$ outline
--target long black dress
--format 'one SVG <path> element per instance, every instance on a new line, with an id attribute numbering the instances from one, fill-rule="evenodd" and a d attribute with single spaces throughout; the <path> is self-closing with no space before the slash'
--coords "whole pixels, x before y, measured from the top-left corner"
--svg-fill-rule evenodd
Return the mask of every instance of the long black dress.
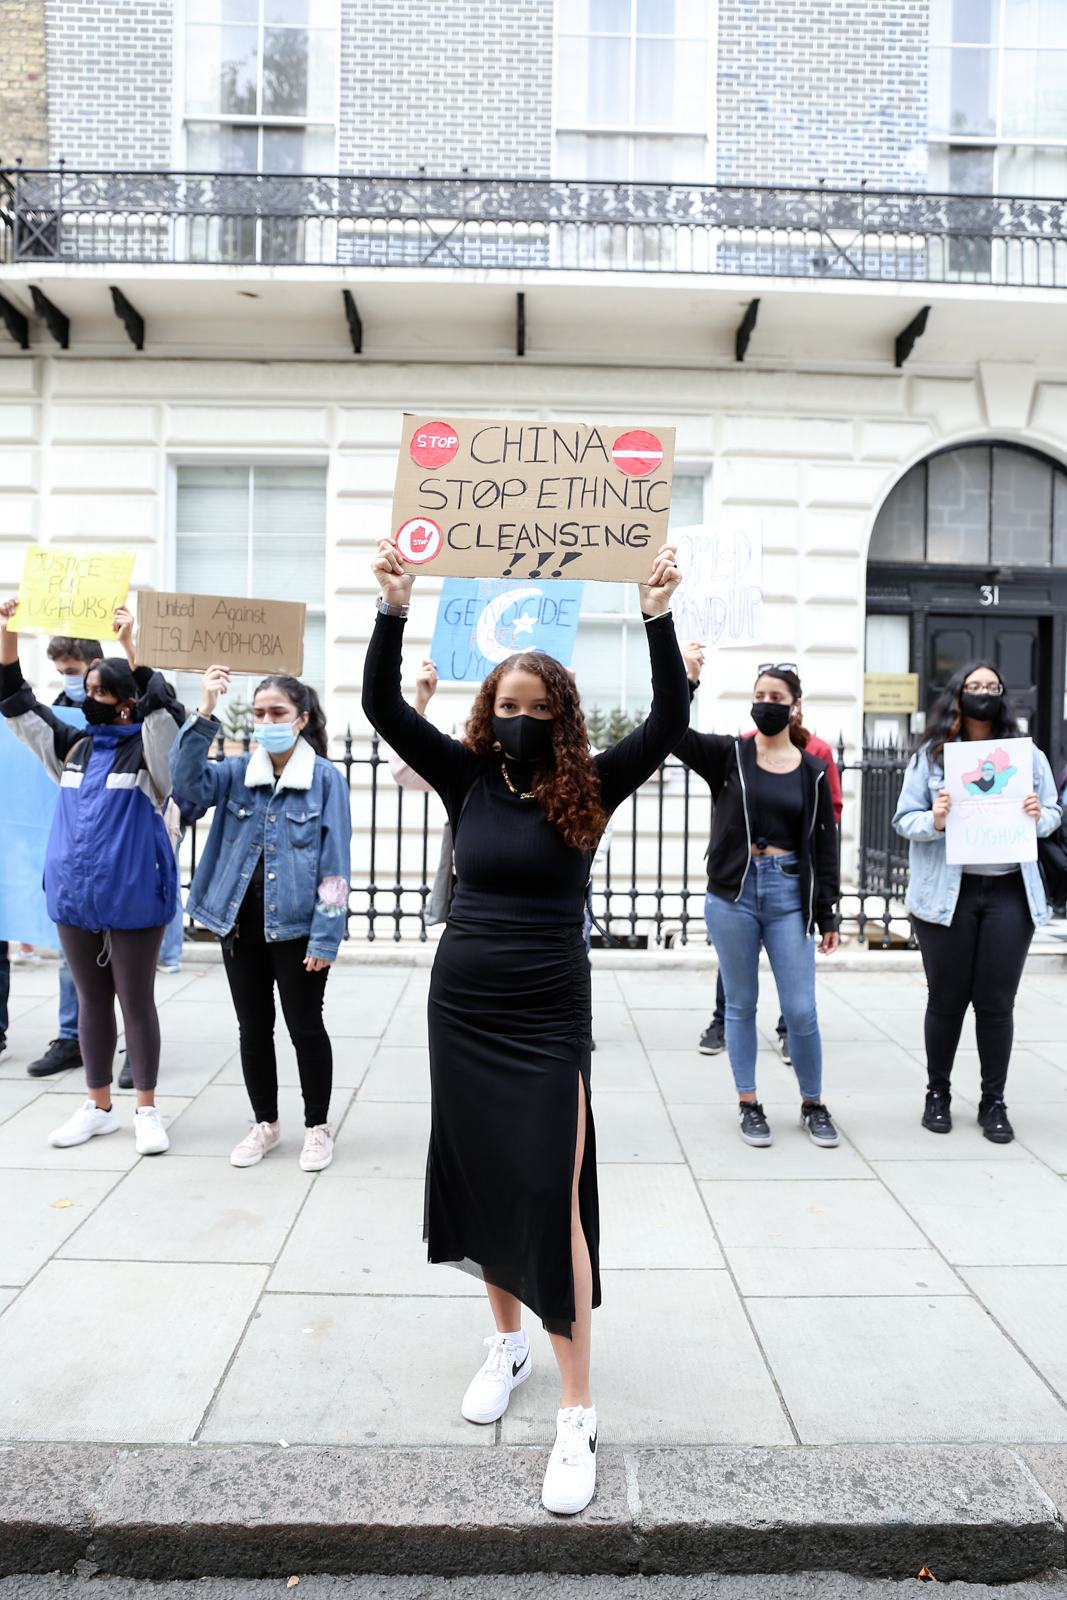
<path id="1" fill-rule="evenodd" d="M 435 728 L 405 703 L 401 691 L 402 620 L 379 615 L 366 657 L 363 706 L 373 726 L 443 799 L 454 834 L 457 883 L 448 921 L 434 960 L 428 1004 L 432 1115 L 425 1198 L 425 1233 L 430 1261 L 456 1263 L 522 1300 L 552 1332 L 569 1336 L 575 1315 L 570 1235 L 579 1074 L 590 1094 L 591 994 L 582 928 L 590 854 L 568 845 L 534 800 L 519 797 L 533 787 L 533 769 L 508 761 L 514 795 L 505 783 L 499 756 L 481 757 Z M 651 775 L 679 741 L 688 725 L 689 696 L 685 671 L 669 615 L 647 622 L 654 700 L 647 720 L 617 745 L 595 757 L 604 806 L 609 813 Z M 600 1303 L 595 1135 L 590 1105 L 579 1188 L 581 1217 L 592 1263 L 594 1307 Z"/>

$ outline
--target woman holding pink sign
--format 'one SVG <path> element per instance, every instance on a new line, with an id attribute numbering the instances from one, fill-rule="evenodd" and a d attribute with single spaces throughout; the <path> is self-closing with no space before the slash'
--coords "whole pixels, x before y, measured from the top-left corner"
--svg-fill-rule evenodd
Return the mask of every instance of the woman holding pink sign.
<path id="1" fill-rule="evenodd" d="M 1013 1006 L 1034 928 L 1048 921 L 1051 913 L 1037 861 L 953 864 L 947 858 L 945 828 L 953 802 L 945 781 L 945 745 L 957 741 L 1002 741 L 1021 738 L 1013 704 L 994 665 L 979 660 L 953 675 L 935 706 L 907 769 L 892 825 L 910 843 L 907 903 L 921 951 L 928 984 L 925 1036 L 928 1070 L 928 1089 L 922 1125 L 942 1135 L 951 1131 L 951 1073 L 967 1006 L 973 1004 L 982 1077 L 978 1121 L 987 1140 L 1006 1144 L 1015 1137 L 1003 1101 L 1013 1039 Z M 1061 822 L 1061 810 L 1052 773 L 1045 755 L 1033 746 L 1033 790 L 1020 802 L 1040 838 L 1056 832 Z M 962 775 L 969 791 L 977 796 L 997 796 L 1014 774 L 1007 751 L 982 751 Z"/>

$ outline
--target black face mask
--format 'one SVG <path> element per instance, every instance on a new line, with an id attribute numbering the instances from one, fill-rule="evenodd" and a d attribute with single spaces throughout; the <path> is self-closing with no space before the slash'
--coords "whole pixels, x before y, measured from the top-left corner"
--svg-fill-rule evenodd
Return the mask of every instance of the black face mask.
<path id="1" fill-rule="evenodd" d="M 963 716 L 981 722 L 991 722 L 995 720 L 1003 699 L 1002 695 L 994 695 L 983 693 L 963 692 L 960 697 L 960 709 Z"/>
<path id="2" fill-rule="evenodd" d="M 81 708 L 90 726 L 97 726 L 110 725 L 116 721 L 120 707 L 116 704 L 108 704 L 87 696 Z"/>
<path id="3" fill-rule="evenodd" d="M 544 759 L 552 750 L 554 720 L 535 718 L 525 714 L 509 717 L 503 717 L 493 714 L 492 721 L 494 734 L 504 753 L 516 760 L 524 762 L 534 762 Z"/>
<path id="4" fill-rule="evenodd" d="M 751 709 L 751 716 L 758 730 L 768 737 L 778 734 L 789 724 L 793 708 L 780 702 L 753 702 Z"/>

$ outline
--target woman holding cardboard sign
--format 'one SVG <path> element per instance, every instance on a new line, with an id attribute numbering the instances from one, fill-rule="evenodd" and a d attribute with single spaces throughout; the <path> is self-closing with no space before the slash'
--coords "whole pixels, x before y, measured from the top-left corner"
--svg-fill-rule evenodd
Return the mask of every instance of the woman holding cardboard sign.
<path id="1" fill-rule="evenodd" d="M 946 685 L 909 762 L 892 824 L 909 842 L 910 877 L 905 903 L 911 914 L 929 986 L 925 1025 L 928 1083 L 922 1126 L 939 1134 L 951 1132 L 951 1073 L 967 1006 L 973 1005 L 982 1076 L 978 1121 L 987 1140 L 1008 1144 L 1014 1136 L 1003 1099 L 1013 1039 L 1013 1006 L 1034 928 L 1047 922 L 1051 914 L 1037 862 L 952 865 L 946 859 L 945 829 L 952 802 L 944 781 L 944 745 L 955 740 L 1011 739 L 1021 737 L 1013 705 L 995 666 L 978 660 L 957 672 Z M 1042 838 L 1056 831 L 1062 818 L 1055 785 L 1046 755 L 1033 746 L 1033 790 L 1021 804 Z M 982 794 L 995 786 L 995 760 L 977 769 L 976 790 Z"/>
<path id="2" fill-rule="evenodd" d="M 668 604 L 679 579 L 671 549 L 661 549 L 640 592 L 652 665 L 653 702 L 648 720 L 617 745 L 593 757 L 577 692 L 563 666 L 544 654 L 515 654 L 493 670 L 478 691 L 463 743 L 444 735 L 406 704 L 401 693 L 401 646 L 412 583 L 391 540 L 381 540 L 373 569 L 383 592 L 365 666 L 363 703 L 370 722 L 443 799 L 454 834 L 457 887 L 433 968 L 428 1007 L 433 1112 L 424 1211 L 429 1260 L 465 1266 L 485 1279 L 496 1327 L 487 1359 L 467 1390 L 461 1409 L 470 1422 L 493 1423 L 505 1412 L 512 1388 L 529 1377 L 532 1355 L 520 1317 L 523 1302 L 540 1316 L 552 1339 L 563 1387 L 556 1439 L 541 1495 L 548 1510 L 580 1512 L 594 1493 L 597 1420 L 589 1390 L 591 1311 L 599 1302 L 597 1185 L 590 1094 L 590 979 L 582 932 L 590 861 L 612 811 L 658 768 L 687 727 L 689 695 Z"/>

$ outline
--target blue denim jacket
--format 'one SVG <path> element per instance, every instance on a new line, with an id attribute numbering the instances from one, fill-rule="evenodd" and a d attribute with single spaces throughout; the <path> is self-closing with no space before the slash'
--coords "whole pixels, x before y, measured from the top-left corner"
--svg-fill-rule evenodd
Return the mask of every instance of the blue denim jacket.
<path id="1" fill-rule="evenodd" d="M 962 878 L 962 866 L 947 864 L 944 830 L 935 830 L 932 805 L 944 782 L 942 763 L 936 762 L 932 769 L 926 745 L 909 761 L 893 820 L 893 828 L 909 841 L 909 882 L 905 903 L 910 912 L 922 920 L 948 926 L 952 922 Z M 1061 812 L 1054 780 L 1047 758 L 1035 745 L 1033 749 L 1033 785 L 1043 807 L 1036 831 L 1039 837 L 1053 834 L 1060 826 Z M 1034 926 L 1041 926 L 1050 919 L 1051 912 L 1037 862 L 1023 862 L 1020 867 Z"/>
<path id="2" fill-rule="evenodd" d="M 331 762 L 316 754 L 308 742 L 300 738 L 275 787 L 273 765 L 263 749 L 216 763 L 207 758 L 220 729 L 219 721 L 194 715 L 182 726 L 170 756 L 173 788 L 190 802 L 215 809 L 210 832 L 189 893 L 187 909 L 197 921 L 221 936 L 232 928 L 258 858 L 263 852 L 266 872 L 265 933 L 268 941 L 309 937 L 307 954 L 334 961 L 345 929 L 344 910 L 325 906 L 317 896 L 318 885 L 327 877 L 350 879 L 351 819 L 347 784 Z"/>

